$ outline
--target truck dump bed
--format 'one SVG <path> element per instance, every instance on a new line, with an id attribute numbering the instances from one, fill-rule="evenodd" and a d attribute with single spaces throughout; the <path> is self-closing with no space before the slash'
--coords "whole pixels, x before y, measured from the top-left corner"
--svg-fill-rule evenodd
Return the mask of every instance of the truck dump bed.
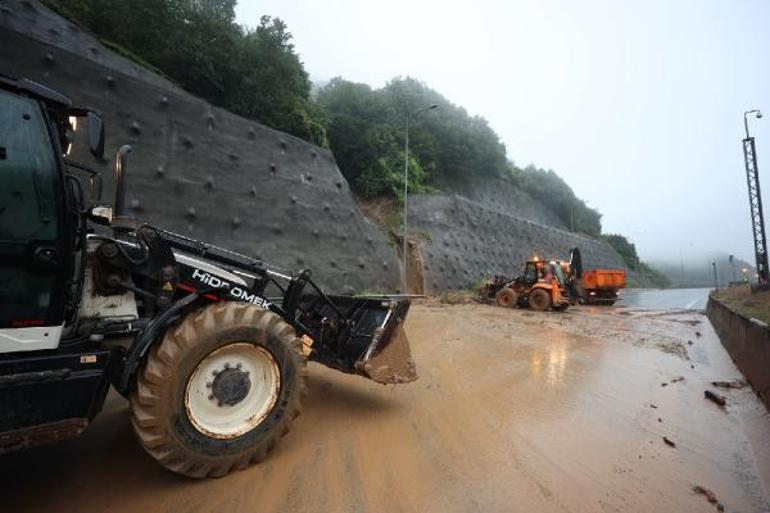
<path id="1" fill-rule="evenodd" d="M 626 271 L 623 269 L 596 269 L 584 272 L 582 280 L 583 286 L 586 290 L 617 289 L 625 288 L 626 284 Z"/>
<path id="2" fill-rule="evenodd" d="M 599 303 L 611 305 L 618 299 L 618 290 L 626 287 L 626 271 L 623 269 L 592 269 L 594 270 L 584 271 L 578 287 L 581 301 L 588 304 Z"/>

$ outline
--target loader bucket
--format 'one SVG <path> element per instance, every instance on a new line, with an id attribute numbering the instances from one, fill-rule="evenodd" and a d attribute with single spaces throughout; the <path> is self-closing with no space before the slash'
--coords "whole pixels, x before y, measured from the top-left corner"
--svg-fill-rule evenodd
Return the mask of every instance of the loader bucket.
<path id="1" fill-rule="evenodd" d="M 356 367 L 361 374 L 379 383 L 388 384 L 408 383 L 417 380 L 416 368 L 412 358 L 409 343 L 403 326 L 405 318 L 401 316 L 393 316 L 397 318 L 387 320 L 382 328 L 378 328 L 371 344 L 364 356 L 357 362 Z"/>
<path id="2" fill-rule="evenodd" d="M 300 319 L 316 335 L 309 358 L 327 366 L 346 373 L 357 374 L 383 384 L 395 384 L 412 382 L 418 378 L 404 328 L 404 324 L 410 305 L 410 300 L 401 296 L 328 296 L 335 305 L 334 309 L 327 304 L 319 301 L 318 296 L 304 296 L 300 307 L 306 313 Z"/>

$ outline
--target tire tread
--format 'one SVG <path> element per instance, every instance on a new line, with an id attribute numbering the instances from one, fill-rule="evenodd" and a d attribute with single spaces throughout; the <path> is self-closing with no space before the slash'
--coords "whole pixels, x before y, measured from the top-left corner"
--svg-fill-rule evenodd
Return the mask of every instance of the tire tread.
<path id="1" fill-rule="evenodd" d="M 168 331 L 161 342 L 154 345 L 137 375 L 136 386 L 130 397 L 132 426 L 143 448 L 162 465 L 173 472 L 196 478 L 221 477 L 235 470 L 241 470 L 264 459 L 279 439 L 290 431 L 292 421 L 301 413 L 301 402 L 306 393 L 306 360 L 301 354 L 301 344 L 292 327 L 274 313 L 248 304 L 229 302 L 222 302 L 207 306 L 190 315 L 174 328 Z M 196 453 L 182 445 L 164 422 L 169 406 L 163 402 L 163 388 L 169 380 L 175 379 L 176 367 L 184 355 L 195 347 L 203 334 L 214 332 L 222 326 L 233 327 L 245 326 L 258 328 L 263 342 L 267 337 L 271 337 L 289 348 L 297 369 L 297 393 L 290 394 L 285 415 L 264 439 L 239 454 L 216 458 Z"/>

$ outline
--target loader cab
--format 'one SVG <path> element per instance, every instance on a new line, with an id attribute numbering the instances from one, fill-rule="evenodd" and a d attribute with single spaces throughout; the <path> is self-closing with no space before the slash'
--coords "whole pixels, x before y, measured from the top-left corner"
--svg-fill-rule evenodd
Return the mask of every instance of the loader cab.
<path id="1" fill-rule="evenodd" d="M 546 276 L 550 276 L 555 277 L 560 286 L 564 286 L 566 279 L 562 269 L 558 263 L 553 261 L 534 260 L 526 262 L 523 277 L 524 283 L 528 286 L 532 286 L 539 282 L 549 285 L 551 284 L 546 282 Z"/>
<path id="2" fill-rule="evenodd" d="M 525 270 L 523 276 L 523 280 L 526 285 L 530 286 L 537 282 L 539 277 L 540 273 L 538 269 L 538 264 L 541 264 L 541 262 L 535 261 L 528 261 L 525 265 Z"/>
<path id="3" fill-rule="evenodd" d="M 550 267 L 552 274 L 556 277 L 559 287 L 563 288 L 566 284 L 567 279 L 564 272 L 562 267 L 558 261 L 553 261 L 548 263 Z"/>
<path id="4" fill-rule="evenodd" d="M 15 80 L 0 76 L 0 353 L 57 348 L 68 315 L 73 310 L 76 300 L 74 291 L 82 281 L 81 261 L 85 232 L 82 188 L 66 171 L 63 158 L 68 149 L 63 146 L 67 141 L 65 124 L 72 108 L 69 99 L 40 85 L 24 80 Z"/>

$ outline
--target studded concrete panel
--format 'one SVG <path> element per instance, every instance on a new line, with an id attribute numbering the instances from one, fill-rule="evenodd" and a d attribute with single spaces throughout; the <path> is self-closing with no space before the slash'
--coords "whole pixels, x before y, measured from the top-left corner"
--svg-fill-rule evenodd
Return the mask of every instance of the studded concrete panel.
<path id="1" fill-rule="evenodd" d="M 567 259 L 571 248 L 580 247 L 585 267 L 624 267 L 618 254 L 606 244 L 584 236 L 522 218 L 514 207 L 508 208 L 503 203 L 473 201 L 459 195 L 418 195 L 411 198 L 410 216 L 413 233 L 419 234 L 425 291 L 431 293 L 447 289 L 468 289 L 484 276 L 497 275 L 514 276 L 520 272 L 525 261 L 535 255 L 549 259 Z"/>
<path id="2" fill-rule="evenodd" d="M 113 155 L 122 144 L 129 143 L 135 148 L 129 158 L 127 203 L 136 217 L 171 230 L 262 258 L 284 269 L 295 270 L 308 266 L 332 292 L 347 292 L 371 290 L 395 291 L 399 282 L 399 265 L 387 236 L 361 215 L 339 170 L 331 152 L 214 107 L 110 51 L 90 35 L 33 0 L 6 0 L 0 7 L 0 73 L 37 80 L 71 96 L 76 103 L 101 110 L 107 125 L 107 155 Z M 74 156 L 102 170 L 106 178 L 110 176 L 112 161 L 97 162 L 82 152 Z M 105 180 L 105 192 L 111 191 L 110 180 Z"/>
<path id="3" fill-rule="evenodd" d="M 510 179 L 506 179 L 499 177 L 485 177 L 483 178 L 475 178 L 459 183 L 455 182 L 442 184 L 440 188 L 450 194 L 455 194 L 467 198 L 488 208 L 500 209 L 512 215 L 542 224 L 564 229 L 568 228 L 555 213 L 522 190 L 517 188 Z"/>

